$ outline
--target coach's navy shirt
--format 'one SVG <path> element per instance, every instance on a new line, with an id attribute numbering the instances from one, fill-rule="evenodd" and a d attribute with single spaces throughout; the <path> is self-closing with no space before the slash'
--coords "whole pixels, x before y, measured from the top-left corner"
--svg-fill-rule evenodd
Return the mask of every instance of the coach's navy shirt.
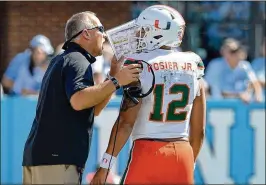
<path id="1" fill-rule="evenodd" d="M 94 118 L 94 107 L 80 111 L 77 111 L 73 109 L 70 103 L 70 99 L 73 94 L 87 87 L 94 85 L 91 64 L 97 60 L 76 43 L 70 43 L 68 49 L 63 53 L 52 59 L 46 72 L 43 79 L 35 116 L 32 127 L 25 145 L 23 160 L 23 166 L 53 165 L 62 164 L 67 164 L 76 165 L 81 167 L 85 165 L 88 155 L 92 134 Z"/>

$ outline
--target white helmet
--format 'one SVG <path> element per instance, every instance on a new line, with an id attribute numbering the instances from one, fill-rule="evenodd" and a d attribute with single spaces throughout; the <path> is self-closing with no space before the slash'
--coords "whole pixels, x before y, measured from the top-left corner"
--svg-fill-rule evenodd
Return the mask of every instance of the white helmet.
<path id="1" fill-rule="evenodd" d="M 137 39 L 136 36 L 137 41 L 136 52 L 145 51 L 150 51 L 159 48 L 164 45 L 175 48 L 181 44 L 183 38 L 185 27 L 185 22 L 183 18 L 178 11 L 168 6 L 162 5 L 155 5 L 149 7 L 142 11 L 138 18 L 136 20 L 136 24 L 138 27 Z"/>

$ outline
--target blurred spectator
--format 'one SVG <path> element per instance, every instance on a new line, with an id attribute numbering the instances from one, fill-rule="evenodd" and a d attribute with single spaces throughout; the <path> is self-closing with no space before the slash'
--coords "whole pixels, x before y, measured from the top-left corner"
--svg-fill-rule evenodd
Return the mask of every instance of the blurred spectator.
<path id="1" fill-rule="evenodd" d="M 204 47 L 207 51 L 207 57 L 208 61 L 219 56 L 219 50 L 222 44 L 224 39 L 228 37 L 232 37 L 244 43 L 248 42 L 250 28 L 249 22 L 252 18 L 251 13 L 252 3 L 244 1 L 243 2 L 229 1 L 199 1 L 187 3 L 188 7 L 189 13 L 187 11 L 187 19 L 196 24 L 190 27 L 190 31 L 194 36 L 192 40 L 199 40 L 196 42 L 191 42 L 192 47 Z M 204 64 L 207 66 L 208 62 Z"/>
<path id="2" fill-rule="evenodd" d="M 215 2 L 211 1 L 203 1 L 198 3 L 201 8 L 202 9 L 199 9 L 201 14 L 202 14 L 204 20 L 209 21 L 215 21 L 220 22 L 218 21 L 235 20 L 248 20 L 250 16 L 250 9 L 251 3 L 246 1 L 241 2 L 231 1 L 219 1 Z M 198 8 L 200 7 L 195 7 Z"/>
<path id="3" fill-rule="evenodd" d="M 94 58 L 96 58 L 96 63 L 95 61 L 92 65 L 93 76 L 95 84 L 97 84 L 102 83 L 104 79 L 103 70 L 104 60 L 103 56 L 99 56 Z"/>
<path id="4" fill-rule="evenodd" d="M 22 68 L 23 67 L 28 67 L 29 64 L 31 59 L 31 55 L 32 49 L 36 48 L 37 47 L 41 47 L 44 52 L 48 55 L 49 55 L 53 54 L 54 50 L 51 44 L 49 39 L 43 35 L 35 35 L 30 42 L 30 48 L 27 49 L 23 52 L 17 54 L 11 61 L 3 76 L 2 80 L 2 84 L 5 91 L 7 91 L 7 93 L 12 93 L 13 86 L 15 81 L 17 80 L 19 72 Z"/>
<path id="5" fill-rule="evenodd" d="M 55 49 L 54 56 L 55 56 L 62 53 L 64 50 L 62 48 L 64 44 L 65 43 L 60 43 Z"/>
<path id="6" fill-rule="evenodd" d="M 218 51 L 220 46 L 222 43 L 224 38 L 228 37 L 229 36 L 237 39 L 244 38 L 245 38 L 245 30 L 241 30 L 239 27 L 239 25 L 233 23 L 225 24 L 220 24 L 214 23 L 209 25 L 205 28 L 207 28 L 207 32 L 206 32 L 208 39 L 208 47 L 210 47 Z"/>
<path id="7" fill-rule="evenodd" d="M 265 46 L 266 38 L 265 38 L 261 46 L 261 57 L 254 59 L 251 64 L 253 69 L 255 72 L 263 88 L 265 94 L 265 70 L 266 54 L 266 48 Z"/>
<path id="8" fill-rule="evenodd" d="M 245 56 L 244 51 L 240 44 L 237 40 L 229 38 L 225 40 L 221 50 L 222 57 L 215 59 L 211 61 L 206 71 L 205 79 L 210 86 L 211 94 L 213 98 L 223 98 L 221 97 L 230 98 L 241 98 L 244 102 L 248 102 L 251 100 L 251 96 L 249 86 L 250 84 L 254 88 L 256 101 L 262 101 L 262 96 L 261 87 L 251 66 L 250 63 L 244 60 Z"/>
<path id="9" fill-rule="evenodd" d="M 13 88 L 13 92 L 16 94 L 27 95 L 36 95 L 38 94 L 41 87 L 42 79 L 46 70 L 48 61 L 48 57 L 46 52 L 44 51 L 42 47 L 35 47 L 32 51 L 32 52 L 29 65 L 25 66 L 27 65 L 22 66 L 18 73 L 17 79 L 15 80 Z"/>

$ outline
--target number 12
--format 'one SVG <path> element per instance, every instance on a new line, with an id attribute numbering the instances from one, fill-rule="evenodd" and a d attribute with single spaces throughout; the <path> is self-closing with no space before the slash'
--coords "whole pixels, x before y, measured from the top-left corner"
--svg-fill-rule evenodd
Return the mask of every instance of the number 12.
<path id="1" fill-rule="evenodd" d="M 153 110 L 150 114 L 149 120 L 151 121 L 160 122 L 173 122 L 173 121 L 177 122 L 181 122 L 185 120 L 186 120 L 187 115 L 187 111 L 182 111 L 178 113 L 174 113 L 176 109 L 181 109 L 186 107 L 188 103 L 190 91 L 190 88 L 186 85 L 188 84 L 176 84 L 172 85 L 169 89 L 169 94 L 177 94 L 181 92 L 182 96 L 180 100 L 172 100 L 168 105 L 165 121 L 163 121 L 164 113 L 162 112 L 164 89 L 164 84 L 156 84 L 154 89 L 153 91 L 154 97 L 154 101 Z"/>

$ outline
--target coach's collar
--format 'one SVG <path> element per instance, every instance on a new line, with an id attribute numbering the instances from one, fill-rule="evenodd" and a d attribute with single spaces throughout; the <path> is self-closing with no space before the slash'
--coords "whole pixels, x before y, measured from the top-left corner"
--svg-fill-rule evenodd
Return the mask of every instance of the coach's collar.
<path id="1" fill-rule="evenodd" d="M 74 42 L 70 42 L 68 45 L 67 51 L 68 49 L 70 50 L 74 50 L 79 52 L 85 56 L 86 58 L 91 64 L 95 62 L 96 60 L 97 59 L 93 56 L 82 47 L 78 44 Z"/>

